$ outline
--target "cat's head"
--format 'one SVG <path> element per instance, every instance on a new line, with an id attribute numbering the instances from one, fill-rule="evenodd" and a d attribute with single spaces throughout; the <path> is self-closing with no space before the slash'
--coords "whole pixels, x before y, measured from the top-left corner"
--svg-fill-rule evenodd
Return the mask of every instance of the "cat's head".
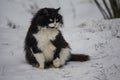
<path id="1" fill-rule="evenodd" d="M 62 26 L 63 22 L 62 17 L 59 13 L 60 8 L 56 9 L 52 8 L 42 8 L 44 9 L 40 9 L 34 17 L 32 21 L 33 24 L 41 27 L 52 28 L 57 28 Z"/>

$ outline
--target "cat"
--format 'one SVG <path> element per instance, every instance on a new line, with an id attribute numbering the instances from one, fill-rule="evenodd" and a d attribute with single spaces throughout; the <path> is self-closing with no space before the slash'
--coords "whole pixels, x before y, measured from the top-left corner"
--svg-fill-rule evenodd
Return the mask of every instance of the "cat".
<path id="1" fill-rule="evenodd" d="M 63 26 L 63 18 L 61 14 L 59 12 L 60 8 L 55 9 L 53 8 L 42 8 L 35 14 L 31 22 L 31 24 L 26 36 L 25 41 L 25 46 L 24 48 L 25 52 L 25 56 L 28 63 L 35 67 L 42 69 L 52 66 L 56 68 L 62 67 L 63 66 L 69 61 L 85 61 L 89 60 L 89 56 L 88 55 L 80 54 L 71 54 L 71 49 L 69 45 L 64 38 L 59 28 Z"/>

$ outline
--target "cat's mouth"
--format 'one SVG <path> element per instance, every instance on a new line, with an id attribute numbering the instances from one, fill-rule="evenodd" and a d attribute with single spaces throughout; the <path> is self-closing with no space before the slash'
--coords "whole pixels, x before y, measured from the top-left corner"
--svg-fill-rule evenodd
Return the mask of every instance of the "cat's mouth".
<path id="1" fill-rule="evenodd" d="M 53 29 L 54 28 L 56 27 L 49 27 Z"/>
<path id="2" fill-rule="evenodd" d="M 48 28 L 55 29 L 57 29 L 57 27 L 52 27 L 48 26 Z"/>
<path id="3" fill-rule="evenodd" d="M 58 28 L 55 26 L 48 26 L 48 28 L 54 29 Z"/>

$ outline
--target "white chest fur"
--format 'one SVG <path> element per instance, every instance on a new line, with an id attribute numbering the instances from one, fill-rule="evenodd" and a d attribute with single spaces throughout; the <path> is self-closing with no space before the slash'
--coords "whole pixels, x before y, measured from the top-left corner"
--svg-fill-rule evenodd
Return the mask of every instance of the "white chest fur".
<path id="1" fill-rule="evenodd" d="M 38 33 L 34 34 L 35 39 L 36 37 L 37 43 L 38 41 L 37 47 L 42 51 L 46 61 L 52 60 L 53 59 L 54 51 L 56 48 L 51 42 L 50 40 L 55 40 L 56 36 L 58 35 L 59 31 L 55 29 L 40 29 L 40 31 Z"/>

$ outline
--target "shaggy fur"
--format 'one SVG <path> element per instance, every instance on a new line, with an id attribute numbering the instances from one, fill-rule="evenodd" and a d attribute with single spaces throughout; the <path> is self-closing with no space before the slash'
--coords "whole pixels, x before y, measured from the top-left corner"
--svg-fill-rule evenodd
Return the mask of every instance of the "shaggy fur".
<path id="1" fill-rule="evenodd" d="M 26 36 L 25 43 L 25 48 L 26 58 L 27 62 L 33 66 L 37 67 L 41 69 L 43 69 L 52 65 L 53 66 L 57 68 L 62 66 L 69 60 L 78 61 L 76 60 L 83 61 L 87 61 L 89 58 L 90 57 L 86 55 L 72 55 L 71 57 L 70 48 L 68 44 L 65 40 L 60 30 L 59 29 L 63 24 L 62 16 L 59 13 L 59 9 L 61 8 L 56 9 L 52 8 L 42 8 L 44 9 L 40 9 L 33 18 L 31 22 L 31 24 Z M 82 56 L 84 56 L 80 59 L 78 59 Z"/>

